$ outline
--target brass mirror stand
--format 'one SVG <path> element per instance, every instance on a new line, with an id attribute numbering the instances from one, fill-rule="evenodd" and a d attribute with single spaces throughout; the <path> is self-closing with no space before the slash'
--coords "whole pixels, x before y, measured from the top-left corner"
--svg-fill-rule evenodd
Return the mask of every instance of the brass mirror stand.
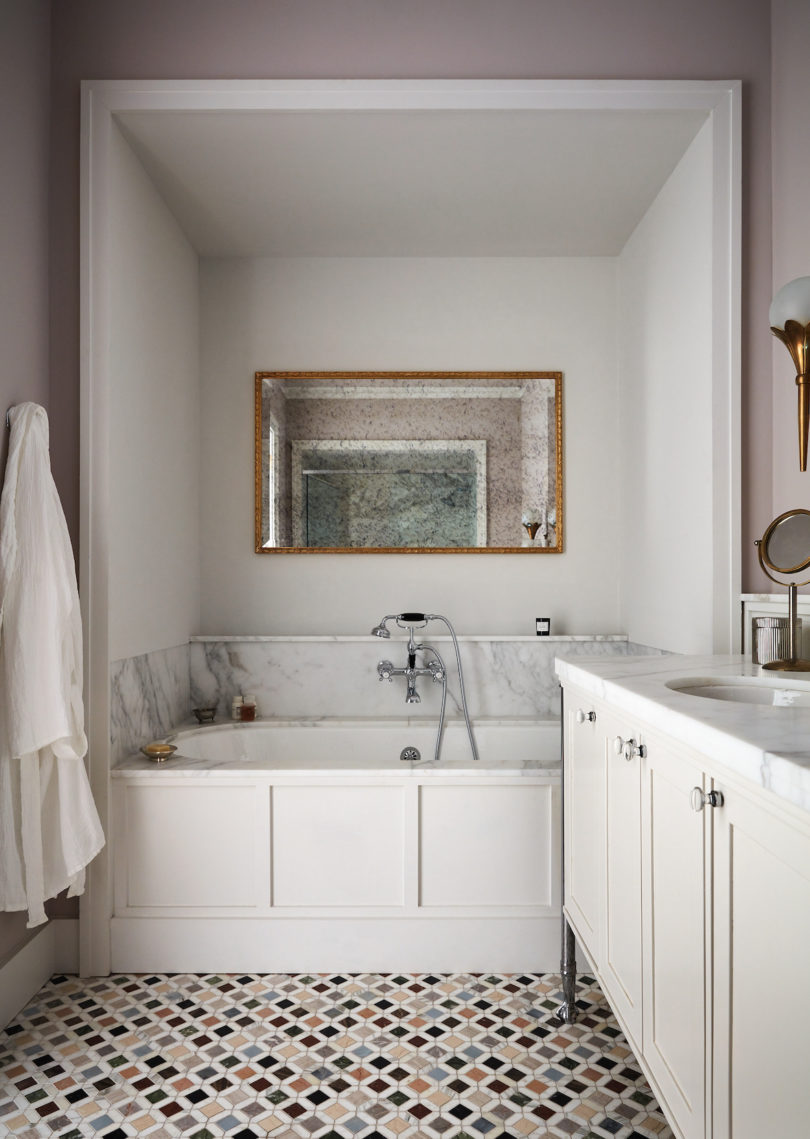
<path id="1" fill-rule="evenodd" d="M 788 585 L 788 655 L 786 659 L 770 661 L 762 665 L 763 669 L 773 671 L 810 672 L 810 662 L 797 655 L 796 633 L 798 586 L 810 583 L 810 577 L 800 582 L 785 582 L 773 575 L 777 573 L 786 576 L 800 573 L 810 568 L 810 511 L 799 509 L 783 513 L 768 526 L 762 539 L 756 543 L 760 565 L 766 576 L 779 585 Z"/>
<path id="2" fill-rule="evenodd" d="M 800 672 L 810 672 L 810 661 L 796 656 L 797 591 L 799 586 L 795 583 L 788 583 L 788 622 L 788 658 L 783 660 L 776 660 L 765 663 L 761 667 L 766 670 Z M 770 578 L 778 584 L 786 584 L 774 577 L 766 570 Z M 810 582 L 810 577 L 805 582 L 797 583 L 803 585 Z"/>

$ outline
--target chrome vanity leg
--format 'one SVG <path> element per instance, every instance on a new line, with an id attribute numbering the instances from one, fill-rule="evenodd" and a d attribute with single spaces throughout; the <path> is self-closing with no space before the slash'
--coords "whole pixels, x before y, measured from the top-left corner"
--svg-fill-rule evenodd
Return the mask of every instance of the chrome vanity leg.
<path id="1" fill-rule="evenodd" d="M 563 915 L 562 922 L 562 948 L 560 969 L 562 982 L 563 1000 L 558 1009 L 556 1015 L 561 1022 L 571 1024 L 575 1022 L 577 1017 L 576 1002 L 576 981 L 577 977 L 574 934 Z"/>
<path id="2" fill-rule="evenodd" d="M 560 969 L 563 1000 L 556 1012 L 557 1017 L 562 1023 L 573 1024 L 577 1018 L 576 1004 L 576 950 L 574 934 L 563 913 L 561 915 L 561 956 Z M 564 825 L 565 773 L 564 756 L 565 734 L 564 693 L 561 693 L 561 757 L 562 761 L 561 792 L 561 906 L 565 900 L 565 868 Z"/>

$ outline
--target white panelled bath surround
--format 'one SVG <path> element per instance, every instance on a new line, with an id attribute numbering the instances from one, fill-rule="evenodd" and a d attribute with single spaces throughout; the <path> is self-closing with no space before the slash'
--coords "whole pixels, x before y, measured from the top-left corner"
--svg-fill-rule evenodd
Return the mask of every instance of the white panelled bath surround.
<path id="1" fill-rule="evenodd" d="M 428 968 L 449 971 L 458 960 L 475 973 L 492 969 L 498 961 L 509 972 L 536 963 L 553 970 L 559 944 L 559 735 L 555 725 L 531 721 L 479 722 L 476 734 L 481 760 L 472 762 L 463 723 L 448 726 L 441 761 L 401 762 L 400 751 L 409 744 L 431 757 L 436 726 L 395 721 L 333 722 L 321 719 L 313 724 L 276 722 L 197 729 L 169 737 L 179 751 L 159 767 L 141 758 L 123 762 L 113 773 L 116 884 L 112 936 L 113 969 L 178 971 L 184 962 L 199 971 L 293 971 L 296 962 L 311 971 Z"/>
<path id="2" fill-rule="evenodd" d="M 455 968 L 462 960 L 470 970 L 556 968 L 559 942 L 559 687 L 553 672 L 557 652 L 623 657 L 643 650 L 620 635 L 592 637 L 461 637 L 461 653 L 480 762 L 473 761 L 459 707 L 456 668 L 450 668 L 448 716 L 439 763 L 433 761 L 440 696 L 437 686 L 420 683 L 422 703 L 406 706 L 403 683 L 380 683 L 376 666 L 381 654 L 397 660 L 406 653 L 406 640 L 357 637 L 196 637 L 189 646 L 117 663 L 112 672 L 114 888 L 112 968 L 131 970 L 239 970 Z M 228 722 L 231 698 L 246 691 L 256 695 L 260 719 L 252 725 Z M 160 767 L 136 754 L 138 748 L 154 737 L 169 738 L 178 752 Z M 190 730 L 182 701 L 219 708 L 216 724 Z M 417 747 L 421 761 L 401 762 L 405 747 Z"/>

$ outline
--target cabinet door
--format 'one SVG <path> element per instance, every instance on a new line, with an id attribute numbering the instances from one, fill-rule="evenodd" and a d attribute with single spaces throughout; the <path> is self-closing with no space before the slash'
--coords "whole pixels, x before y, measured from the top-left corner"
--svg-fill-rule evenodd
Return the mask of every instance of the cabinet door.
<path id="1" fill-rule="evenodd" d="M 715 873 L 714 940 L 715 944 L 714 1139 L 749 1139 L 806 1134 L 810 1123 L 810 1082 L 807 1063 L 810 1056 L 810 973 L 805 964 L 810 935 L 810 830 L 805 819 L 778 804 L 763 804 L 746 793 L 719 783 L 725 803 L 715 810 Z"/>
<path id="2" fill-rule="evenodd" d="M 579 940 L 595 964 L 599 959 L 604 890 L 605 738 L 601 711 L 588 696 L 571 687 L 565 691 L 565 894 L 566 912 Z M 578 713 L 593 714 L 595 719 L 578 720 Z"/>
<path id="3" fill-rule="evenodd" d="M 707 831 L 711 823 L 711 808 L 696 812 L 690 799 L 692 788 L 705 789 L 703 769 L 684 754 L 656 736 L 649 739 L 642 784 L 643 906 L 644 991 L 643 996 L 643 1052 L 651 1074 L 684 1139 L 698 1139 L 706 1134 L 707 949 L 706 945 Z"/>
<path id="4" fill-rule="evenodd" d="M 602 720 L 607 739 L 605 833 L 605 862 L 606 898 L 601 955 L 601 980 L 613 1007 L 621 1019 L 635 1049 L 639 1052 L 642 1042 L 642 948 L 641 775 L 644 762 L 638 752 L 642 742 L 639 732 L 630 728 L 624 720 L 608 715 Z"/>

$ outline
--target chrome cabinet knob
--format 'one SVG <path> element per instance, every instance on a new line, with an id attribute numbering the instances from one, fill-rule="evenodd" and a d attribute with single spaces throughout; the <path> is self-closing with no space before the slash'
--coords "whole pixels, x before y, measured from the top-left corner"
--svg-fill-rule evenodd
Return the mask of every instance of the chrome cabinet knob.
<path id="1" fill-rule="evenodd" d="M 631 738 L 624 740 L 620 735 L 614 738 L 614 752 L 618 755 L 622 756 L 628 762 L 635 758 L 645 758 L 647 754 L 647 747 Z"/>
<path id="2" fill-rule="evenodd" d="M 576 721 L 580 724 L 587 722 L 591 722 L 592 723 L 596 721 L 596 714 L 594 710 L 585 711 L 582 709 L 578 709 L 576 713 Z"/>
<path id="3" fill-rule="evenodd" d="M 692 790 L 690 794 L 690 801 L 693 811 L 698 812 L 702 811 L 704 807 L 709 806 L 713 808 L 724 806 L 724 796 L 722 792 L 714 789 L 705 794 L 701 788 L 696 786 Z"/>

